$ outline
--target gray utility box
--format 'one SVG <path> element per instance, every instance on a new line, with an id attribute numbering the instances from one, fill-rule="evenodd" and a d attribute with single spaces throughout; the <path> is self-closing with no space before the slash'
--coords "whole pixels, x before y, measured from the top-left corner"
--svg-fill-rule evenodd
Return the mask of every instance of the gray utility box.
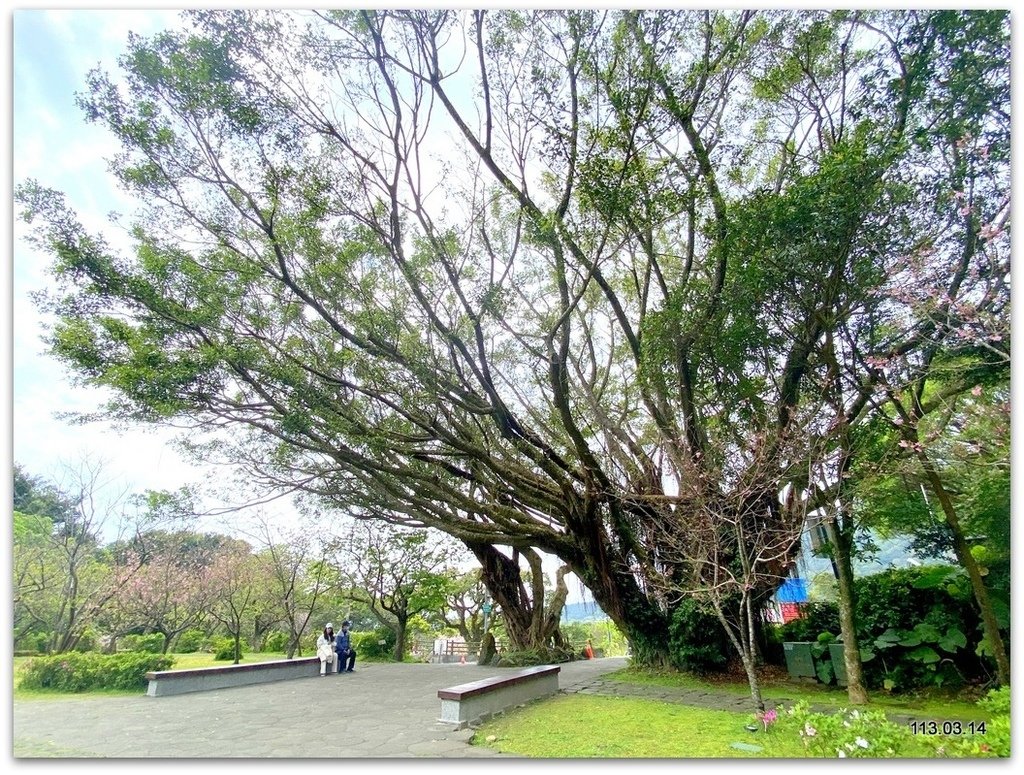
<path id="1" fill-rule="evenodd" d="M 847 686 L 847 678 L 844 653 L 844 645 L 841 643 L 831 643 L 829 646 L 829 652 L 838 686 Z"/>
<path id="2" fill-rule="evenodd" d="M 811 647 L 812 642 L 784 642 L 783 646 L 788 673 L 792 678 L 817 678 Z"/>

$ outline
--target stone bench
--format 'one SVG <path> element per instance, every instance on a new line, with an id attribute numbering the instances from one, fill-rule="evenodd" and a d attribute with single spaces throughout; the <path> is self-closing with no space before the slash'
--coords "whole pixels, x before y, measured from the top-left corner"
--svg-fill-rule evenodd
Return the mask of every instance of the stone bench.
<path id="1" fill-rule="evenodd" d="M 242 664 L 178 670 L 148 672 L 145 678 L 149 681 L 147 696 L 156 697 L 248 685 L 288 679 L 319 676 L 320 661 L 317 656 L 246 664 Z"/>
<path id="2" fill-rule="evenodd" d="M 438 722 L 454 724 L 459 729 L 464 729 L 472 723 L 484 720 L 511 707 L 536 699 L 552 695 L 558 691 L 559 666 L 535 666 L 438 690 L 437 694 L 441 701 L 441 714 Z"/>

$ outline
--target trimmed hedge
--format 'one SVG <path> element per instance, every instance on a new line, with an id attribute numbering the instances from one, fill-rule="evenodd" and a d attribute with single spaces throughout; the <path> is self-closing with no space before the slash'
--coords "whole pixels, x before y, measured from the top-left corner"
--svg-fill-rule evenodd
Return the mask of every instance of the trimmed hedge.
<path id="1" fill-rule="evenodd" d="M 94 653 L 67 652 L 69 653 L 32 658 L 25 666 L 18 688 L 74 693 L 103 689 L 132 690 L 143 690 L 147 687 L 146 672 L 168 670 L 174 663 L 173 657 L 142 652 L 128 652 L 110 655 Z"/>

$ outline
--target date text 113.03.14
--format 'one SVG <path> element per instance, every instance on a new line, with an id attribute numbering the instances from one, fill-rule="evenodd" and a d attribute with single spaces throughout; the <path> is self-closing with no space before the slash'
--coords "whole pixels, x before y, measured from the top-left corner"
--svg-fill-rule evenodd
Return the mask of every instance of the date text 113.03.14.
<path id="1" fill-rule="evenodd" d="M 909 726 L 913 734 L 924 735 L 943 735 L 948 736 L 973 735 L 978 734 L 983 736 L 986 732 L 986 721 L 971 721 L 967 722 L 955 721 L 946 721 L 924 720 L 909 722 Z"/>

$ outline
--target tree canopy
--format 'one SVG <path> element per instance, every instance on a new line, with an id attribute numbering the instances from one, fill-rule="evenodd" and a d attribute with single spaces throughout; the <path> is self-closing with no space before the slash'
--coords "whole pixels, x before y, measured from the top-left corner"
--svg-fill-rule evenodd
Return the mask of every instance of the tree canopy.
<path id="1" fill-rule="evenodd" d="M 132 39 L 118 76 L 94 71 L 79 105 L 123 142 L 111 170 L 139 201 L 129 253 L 84 230 L 60 194 L 28 181 L 17 195 L 65 290 L 53 297 L 52 349 L 83 380 L 115 389 L 108 415 L 151 422 L 188 418 L 201 430 L 231 429 L 196 452 L 230 458 L 266 486 L 305 491 L 359 517 L 440 529 L 468 543 L 543 550 L 564 560 L 629 636 L 641 660 L 663 652 L 668 591 L 687 575 L 688 554 L 664 551 L 667 530 L 684 546 L 694 523 L 793 537 L 793 553 L 808 501 L 834 492 L 836 431 L 865 421 L 938 360 L 958 357 L 965 372 L 1005 368 L 1009 337 L 992 334 L 1008 305 L 1009 91 L 1007 13 L 978 11 L 577 11 L 199 11 L 188 14 L 189 30 Z M 754 582 L 769 587 L 787 573 L 785 551 Z"/>

